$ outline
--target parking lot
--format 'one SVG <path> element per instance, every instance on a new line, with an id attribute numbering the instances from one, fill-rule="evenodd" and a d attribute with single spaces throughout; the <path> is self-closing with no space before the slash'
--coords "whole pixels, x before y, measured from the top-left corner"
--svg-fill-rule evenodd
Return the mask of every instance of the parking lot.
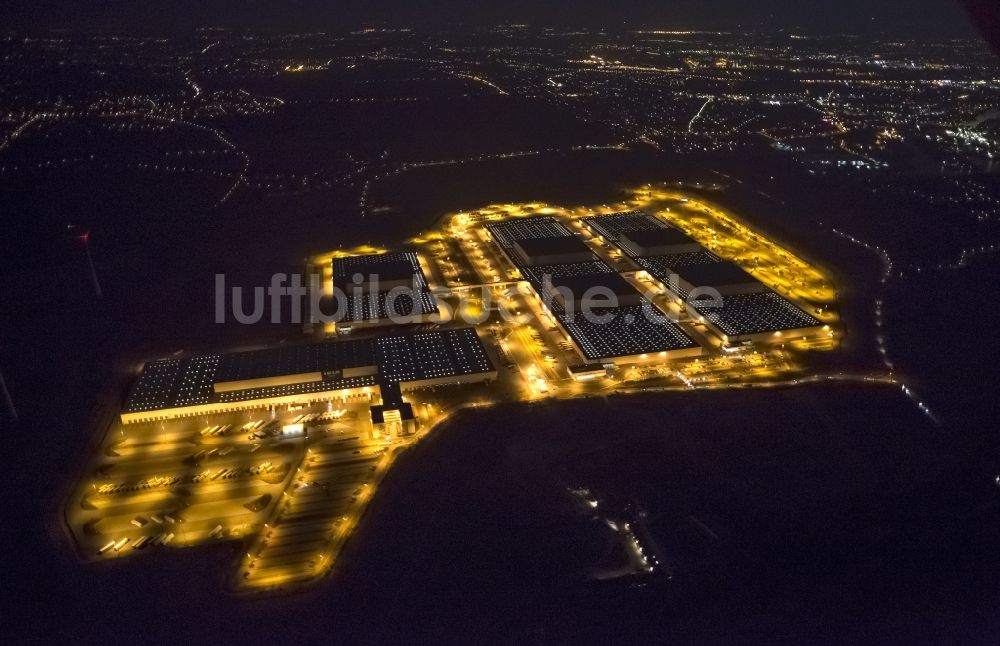
<path id="1" fill-rule="evenodd" d="M 370 440 L 367 399 L 280 409 L 235 412 L 228 414 L 113 427 L 68 507 L 67 519 L 82 556 L 94 560 L 132 556 L 147 550 L 242 538 L 269 527 L 281 527 L 280 534 L 261 541 L 262 557 L 255 564 L 263 573 L 276 564 L 308 563 L 304 552 L 321 550 L 329 533 L 317 532 L 316 528 L 335 528 L 335 522 L 363 499 L 358 495 L 385 451 L 385 442 Z M 287 435 L 281 428 L 302 423 L 304 434 Z M 309 545 L 309 550 L 294 548 Z"/>

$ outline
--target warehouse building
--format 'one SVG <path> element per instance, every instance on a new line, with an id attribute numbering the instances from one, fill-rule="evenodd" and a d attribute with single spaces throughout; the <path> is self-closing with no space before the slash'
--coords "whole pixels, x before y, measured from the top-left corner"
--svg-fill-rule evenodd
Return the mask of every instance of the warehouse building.
<path id="1" fill-rule="evenodd" d="M 736 294 L 753 293 L 766 291 L 767 287 L 736 264 L 727 260 L 710 263 L 696 264 L 671 268 L 668 273 L 669 279 L 675 284 L 670 285 L 672 291 L 683 297 L 687 297 L 697 290 L 702 291 L 710 289 L 723 296 Z"/>
<path id="2" fill-rule="evenodd" d="M 514 243 L 514 253 L 520 264 L 527 266 L 531 266 L 587 262 L 595 260 L 594 255 L 583 241 L 574 235 L 569 236 L 559 236 L 517 239 Z"/>
<path id="3" fill-rule="evenodd" d="M 662 226 L 656 228 L 622 233 L 619 238 L 618 243 L 622 250 L 634 258 L 694 252 L 701 250 L 702 246 L 683 232 L 675 228 Z"/>
<path id="4" fill-rule="evenodd" d="M 382 254 L 373 254 L 336 258 L 332 260 L 332 296 L 325 297 L 322 311 L 336 321 L 336 332 L 347 332 L 353 329 L 404 323 L 417 323 L 433 321 L 440 310 L 430 289 L 417 254 L 412 252 L 391 252 Z"/>
<path id="5" fill-rule="evenodd" d="M 637 306 L 642 304 L 643 297 L 634 286 L 617 273 L 608 272 L 568 276 L 543 276 L 548 279 L 542 285 L 542 294 L 563 309 L 573 311 L 580 308 L 585 300 L 610 306 Z"/>
<path id="6" fill-rule="evenodd" d="M 126 400 L 121 416 L 122 423 L 127 423 L 344 398 L 353 394 L 393 394 L 432 386 L 493 381 L 497 373 L 473 327 L 387 335 L 373 338 L 284 345 L 274 348 L 150 361 L 146 364 Z M 402 398 L 383 396 L 383 404 L 399 407 Z"/>
<path id="7" fill-rule="evenodd" d="M 696 299 L 686 306 L 690 314 L 708 327 L 727 344 L 747 342 L 779 342 L 789 338 L 814 336 L 825 333 L 828 329 L 822 322 L 800 309 L 796 305 L 769 289 L 760 292 L 727 295 L 722 297 L 721 308 L 715 299 Z"/>

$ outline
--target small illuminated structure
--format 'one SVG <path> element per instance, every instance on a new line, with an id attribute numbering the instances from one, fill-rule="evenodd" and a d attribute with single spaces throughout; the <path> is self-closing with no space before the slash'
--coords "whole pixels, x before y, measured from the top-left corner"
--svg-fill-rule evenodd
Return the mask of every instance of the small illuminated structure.
<path id="1" fill-rule="evenodd" d="M 402 393 L 399 382 L 385 382 L 381 390 L 382 404 L 370 407 L 370 414 L 373 438 L 392 437 L 399 437 L 414 434 L 417 429 L 417 423 L 412 404 L 403 401 Z"/>
<path id="2" fill-rule="evenodd" d="M 293 424 L 289 424 L 282 426 L 281 433 L 283 437 L 302 437 L 306 435 L 305 425 L 302 423 L 295 423 Z"/>

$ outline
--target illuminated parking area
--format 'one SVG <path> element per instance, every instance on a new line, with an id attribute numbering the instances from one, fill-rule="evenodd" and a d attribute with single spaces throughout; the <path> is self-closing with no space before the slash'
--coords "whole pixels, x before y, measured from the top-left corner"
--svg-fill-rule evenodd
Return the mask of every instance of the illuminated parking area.
<path id="1" fill-rule="evenodd" d="M 213 541 L 238 539 L 254 532 L 267 520 L 304 450 L 301 443 L 283 438 L 277 422 L 260 413 L 216 416 L 209 422 L 191 419 L 131 425 L 114 429 L 91 471 L 72 498 L 66 515 L 82 554 L 89 559 L 122 558 L 157 549 L 200 544 Z M 250 434 L 267 439 L 249 441 Z"/>
<path id="2" fill-rule="evenodd" d="M 333 565 L 339 548 L 363 512 L 369 496 L 390 461 L 386 445 L 355 434 L 350 424 L 333 424 L 330 428 L 338 429 L 341 437 L 312 446 L 296 470 L 290 485 L 283 494 L 273 515 L 256 540 L 251 543 L 240 565 L 235 586 L 245 590 L 272 589 L 293 583 L 303 583 L 319 577 Z"/>
<path id="3" fill-rule="evenodd" d="M 400 332 L 372 338 L 292 344 L 266 349 L 150 361 L 135 382 L 119 422 L 111 429 L 96 460 L 68 505 L 67 518 L 83 557 L 90 559 L 122 558 L 155 549 L 255 537 L 233 585 L 237 590 L 267 590 L 325 574 L 392 458 L 389 448 L 411 441 L 420 420 L 429 421 L 426 405 L 418 418 L 409 397 L 418 403 L 426 389 L 464 384 L 467 389 L 496 378 L 496 371 L 474 328 Z"/>

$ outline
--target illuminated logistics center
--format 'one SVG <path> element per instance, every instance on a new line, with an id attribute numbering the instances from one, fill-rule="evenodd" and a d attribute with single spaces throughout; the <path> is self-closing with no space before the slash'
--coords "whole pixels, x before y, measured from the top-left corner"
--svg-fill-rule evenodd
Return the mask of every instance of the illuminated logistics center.
<path id="1" fill-rule="evenodd" d="M 67 506 L 67 520 L 81 554 L 88 559 L 124 558 L 152 550 L 227 540 L 245 541 L 228 587 L 237 592 L 272 591 L 317 580 L 329 571 L 397 454 L 459 409 L 501 402 L 603 395 L 624 392 L 775 383 L 778 377 L 804 374 L 809 353 L 836 348 L 836 290 L 824 273 L 710 203 L 673 191 L 646 186 L 614 206 L 564 208 L 537 203 L 498 205 L 448 216 L 441 226 L 392 251 L 368 247 L 316 255 L 306 268 L 332 322 L 303 325 L 310 339 L 261 349 L 170 357 L 146 362 Z"/>
<path id="2" fill-rule="evenodd" d="M 488 224 L 486 228 L 497 245 L 543 299 L 545 306 L 569 335 L 586 363 L 632 363 L 650 359 L 651 354 L 659 361 L 701 355 L 702 348 L 678 326 L 657 310 L 626 280 L 592 252 L 585 242 L 552 217 L 540 216 Z M 567 300 L 574 299 L 577 306 L 588 291 L 596 286 L 602 287 L 609 296 L 607 307 L 594 307 L 590 317 L 579 308 L 568 308 Z M 547 275 L 550 285 L 542 284 Z"/>
<path id="3" fill-rule="evenodd" d="M 707 326 L 724 342 L 766 341 L 785 335 L 802 337 L 823 334 L 824 324 L 769 288 L 734 262 L 721 259 L 680 230 L 651 215 L 638 211 L 627 212 L 584 218 L 585 223 L 600 237 L 618 246 L 637 267 L 663 285 L 692 318 Z M 714 293 L 722 298 L 721 308 L 713 299 Z"/>

